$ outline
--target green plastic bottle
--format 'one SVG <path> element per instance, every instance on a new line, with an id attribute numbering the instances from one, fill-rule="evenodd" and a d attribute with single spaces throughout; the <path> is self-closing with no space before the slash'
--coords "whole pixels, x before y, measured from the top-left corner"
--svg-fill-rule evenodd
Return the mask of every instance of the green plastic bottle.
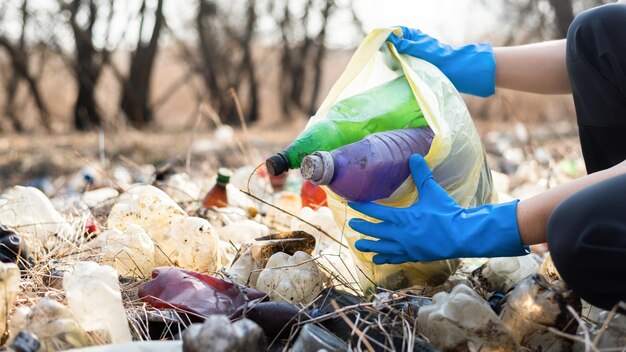
<path id="1" fill-rule="evenodd" d="M 408 82 L 404 76 L 400 77 L 338 102 L 330 108 L 326 119 L 320 121 L 301 133 L 284 151 L 276 154 L 266 160 L 266 165 L 269 173 L 274 176 L 280 175 L 290 169 L 295 169 L 299 168 L 304 157 L 317 151 L 330 151 L 342 146 L 356 142 L 373 133 L 399 129 L 425 127 L 427 123 L 410 87 Z"/>

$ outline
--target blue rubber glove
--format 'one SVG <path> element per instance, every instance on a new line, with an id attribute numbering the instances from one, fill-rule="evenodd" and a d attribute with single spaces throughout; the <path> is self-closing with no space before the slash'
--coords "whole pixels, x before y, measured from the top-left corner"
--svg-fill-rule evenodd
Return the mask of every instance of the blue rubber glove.
<path id="1" fill-rule="evenodd" d="M 456 48 L 440 42 L 417 29 L 412 29 L 400 26 L 403 34 L 402 39 L 392 33 L 388 38 L 389 42 L 393 43 L 399 53 L 407 54 L 428 61 L 440 69 L 450 80 L 460 92 L 483 97 L 487 97 L 493 95 L 495 91 L 495 59 L 492 46 L 487 43 L 472 44 Z"/>
<path id="2" fill-rule="evenodd" d="M 374 264 L 398 264 L 406 262 L 429 261 L 457 258 L 517 256 L 528 254 L 528 248 L 521 242 L 517 222 L 516 209 L 518 200 L 503 204 L 493 205 L 485 205 L 471 209 L 466 209 L 458 205 L 434 179 L 431 172 L 422 156 L 416 154 L 411 157 L 410 164 L 411 173 L 418 190 L 419 200 L 408 208 L 394 208 L 372 203 L 349 203 L 350 207 L 357 211 L 382 221 L 381 223 L 372 223 L 359 218 L 350 219 L 349 226 L 360 233 L 379 239 L 378 241 L 360 239 L 354 244 L 359 251 L 377 253 L 373 258 Z"/>

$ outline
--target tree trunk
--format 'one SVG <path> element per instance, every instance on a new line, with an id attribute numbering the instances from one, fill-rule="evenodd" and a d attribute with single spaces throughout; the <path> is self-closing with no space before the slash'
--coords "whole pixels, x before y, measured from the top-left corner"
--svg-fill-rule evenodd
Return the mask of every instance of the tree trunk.
<path id="1" fill-rule="evenodd" d="M 574 15 L 572 5 L 572 0 L 549 0 L 550 3 L 554 11 L 555 15 L 555 27 L 557 38 L 558 39 L 566 38 L 568 29 L 570 25 L 574 18 Z"/>
<path id="2" fill-rule="evenodd" d="M 146 127 L 153 119 L 153 113 L 149 102 L 150 96 L 150 87 L 153 68 L 158 46 L 158 41 L 163 24 L 163 0 L 158 0 L 157 7 L 155 14 L 155 21 L 150 40 L 146 45 L 141 41 L 141 29 L 140 29 L 137 47 L 132 57 L 130 70 L 128 78 L 128 84 L 124 86 L 121 104 L 121 108 L 129 121 L 133 126 L 140 129 Z M 143 17 L 146 12 L 142 12 Z"/>

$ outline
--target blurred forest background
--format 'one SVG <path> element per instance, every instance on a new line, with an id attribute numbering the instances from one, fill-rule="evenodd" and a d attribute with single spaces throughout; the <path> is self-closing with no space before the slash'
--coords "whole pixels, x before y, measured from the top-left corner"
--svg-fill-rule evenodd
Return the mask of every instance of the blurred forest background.
<path id="1" fill-rule="evenodd" d="M 47 136 L 71 146 L 90 132 L 125 133 L 129 131 L 162 134 L 193 130 L 209 131 L 222 122 L 237 127 L 243 119 L 247 126 L 290 138 L 296 134 L 343 70 L 354 49 L 369 29 L 363 17 L 376 16 L 375 2 L 360 0 L 214 0 L 0 0 L 0 136 L 16 136 L 23 144 L 36 143 L 32 135 Z M 577 13 L 604 2 L 600 0 L 484 0 L 467 5 L 479 9 L 480 17 L 466 21 L 474 30 L 459 38 L 446 38 L 445 29 L 440 39 L 456 44 L 487 40 L 496 45 L 511 45 L 565 37 L 569 24 Z M 562 120 L 574 123 L 573 104 L 569 96 L 546 97 L 501 91 L 489 99 L 465 98 L 482 133 L 509 120 L 530 124 Z M 0 140 L 0 153 L 19 161 L 19 144 Z M 442 13 L 439 20 L 443 26 L 464 14 Z M 402 1 L 390 1 L 396 12 L 405 12 Z M 201 105 L 205 107 L 211 118 L 198 119 Z M 387 26 L 406 23 L 390 22 Z"/>

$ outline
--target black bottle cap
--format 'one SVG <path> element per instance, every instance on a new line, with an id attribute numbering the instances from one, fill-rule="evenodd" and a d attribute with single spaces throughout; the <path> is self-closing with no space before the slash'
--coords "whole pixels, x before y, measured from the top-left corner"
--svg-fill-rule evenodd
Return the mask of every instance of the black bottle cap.
<path id="1" fill-rule="evenodd" d="M 280 152 L 272 156 L 266 160 L 266 167 L 271 176 L 278 176 L 289 170 L 289 165 L 288 158 L 285 153 Z"/>

